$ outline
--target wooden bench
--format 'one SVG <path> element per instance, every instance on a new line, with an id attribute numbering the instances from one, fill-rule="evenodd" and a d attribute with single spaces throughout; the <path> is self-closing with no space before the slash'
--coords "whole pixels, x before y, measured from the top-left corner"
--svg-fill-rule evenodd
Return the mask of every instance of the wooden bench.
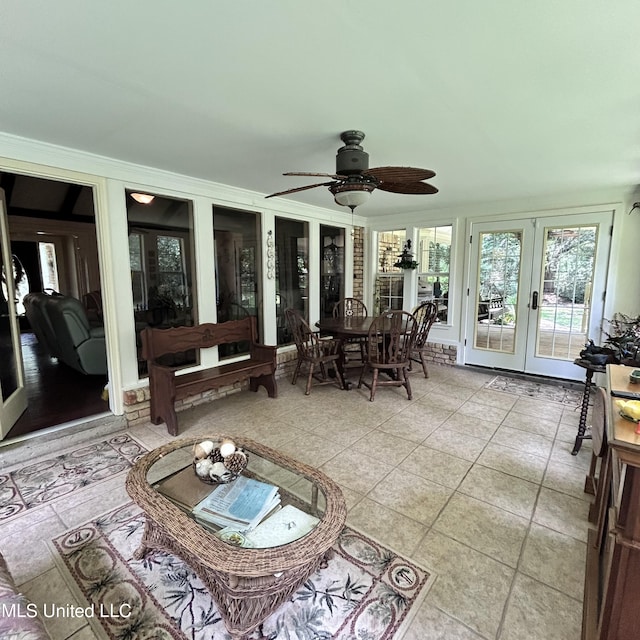
<path id="1" fill-rule="evenodd" d="M 169 434 L 178 435 L 178 427 L 175 409 L 175 401 L 206 391 L 248 380 L 250 390 L 256 392 L 259 386 L 264 386 L 270 398 L 277 398 L 277 386 L 275 376 L 277 347 L 257 344 L 256 317 L 250 317 L 216 324 L 207 323 L 191 327 L 178 327 L 166 329 L 146 328 L 141 332 L 143 358 L 148 361 L 151 421 L 155 424 L 165 421 Z M 220 364 L 214 367 L 180 375 L 175 374 L 180 368 L 161 364 L 157 361 L 167 355 L 238 342 L 249 342 L 249 358 L 238 361 Z"/>
<path id="2" fill-rule="evenodd" d="M 504 297 L 494 297 L 488 300 L 483 300 L 479 301 L 477 319 L 478 321 L 487 320 L 490 322 L 504 314 L 505 310 Z"/>

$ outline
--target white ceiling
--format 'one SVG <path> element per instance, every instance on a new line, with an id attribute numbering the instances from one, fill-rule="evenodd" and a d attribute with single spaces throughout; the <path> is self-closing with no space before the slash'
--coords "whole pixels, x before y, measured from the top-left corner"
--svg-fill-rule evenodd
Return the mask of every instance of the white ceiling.
<path id="1" fill-rule="evenodd" d="M 434 169 L 438 195 L 397 195 L 377 191 L 357 213 L 367 216 L 611 188 L 632 190 L 640 179 L 640 2 L 636 0 L 460 0 L 453 2 L 429 0 L 326 0 L 314 3 L 301 0 L 189 0 L 111 0 L 102 3 L 79 0 L 3 0 L 0 6 L 0 131 L 268 194 L 317 181 L 280 175 L 286 171 L 334 172 L 340 131 L 353 128 L 365 131 L 364 149 L 370 154 L 370 166 L 399 165 Z M 297 201 L 338 209 L 325 187 L 290 196 Z"/>

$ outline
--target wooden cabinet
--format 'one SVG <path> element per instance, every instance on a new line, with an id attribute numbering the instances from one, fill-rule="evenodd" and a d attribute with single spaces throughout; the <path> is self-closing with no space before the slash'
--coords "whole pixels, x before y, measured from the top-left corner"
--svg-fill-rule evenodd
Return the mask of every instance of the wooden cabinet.
<path id="1" fill-rule="evenodd" d="M 600 466 L 595 505 L 600 505 L 592 510 L 595 528 L 590 530 L 588 539 L 582 640 L 638 640 L 640 635 L 640 435 L 635 433 L 637 424 L 621 416 L 615 403 L 615 393 L 640 393 L 637 385 L 630 385 L 628 377 L 633 368 L 610 364 L 607 368 L 607 389 L 603 418 L 607 441 L 606 452 Z"/>

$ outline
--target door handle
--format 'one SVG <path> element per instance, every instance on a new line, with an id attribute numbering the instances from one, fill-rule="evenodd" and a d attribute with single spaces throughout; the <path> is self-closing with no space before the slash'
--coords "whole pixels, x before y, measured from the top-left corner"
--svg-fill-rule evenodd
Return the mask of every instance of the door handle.
<path id="1" fill-rule="evenodd" d="M 534 310 L 538 309 L 538 291 L 534 291 L 532 295 L 532 300 L 531 309 Z"/>

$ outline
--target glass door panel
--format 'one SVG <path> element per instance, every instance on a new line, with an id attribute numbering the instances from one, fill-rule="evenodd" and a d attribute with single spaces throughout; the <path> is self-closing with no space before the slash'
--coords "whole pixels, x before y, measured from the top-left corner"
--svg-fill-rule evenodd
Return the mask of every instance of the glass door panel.
<path id="1" fill-rule="evenodd" d="M 525 265 L 531 262 L 534 226 L 532 220 L 474 224 L 471 239 L 470 284 L 468 294 L 469 306 L 466 325 L 465 356 L 466 363 L 518 371 L 524 371 L 527 332 L 530 274 Z"/>
<path id="2" fill-rule="evenodd" d="M 536 356 L 572 360 L 577 358 L 586 341 L 591 309 L 591 293 L 594 274 L 597 225 L 582 227 L 546 227 L 544 233 L 544 257 L 543 276 L 539 292 L 539 309 L 536 337 Z"/>
<path id="3" fill-rule="evenodd" d="M 506 232 L 484 232 L 479 235 L 480 252 L 478 262 L 478 280 L 476 284 L 476 314 L 474 326 L 474 348 L 484 349 L 513 354 L 515 350 L 516 314 L 510 311 L 517 306 L 520 279 L 521 275 L 520 269 L 522 249 L 522 231 L 508 231 Z"/>
<path id="4" fill-rule="evenodd" d="M 541 220 L 536 232 L 532 276 L 532 312 L 527 343 L 526 364 L 528 372 L 571 379 L 583 379 L 584 372 L 573 363 L 589 338 L 600 344 L 610 240 L 610 230 L 613 220 L 612 211 L 580 215 L 560 216 Z"/>

